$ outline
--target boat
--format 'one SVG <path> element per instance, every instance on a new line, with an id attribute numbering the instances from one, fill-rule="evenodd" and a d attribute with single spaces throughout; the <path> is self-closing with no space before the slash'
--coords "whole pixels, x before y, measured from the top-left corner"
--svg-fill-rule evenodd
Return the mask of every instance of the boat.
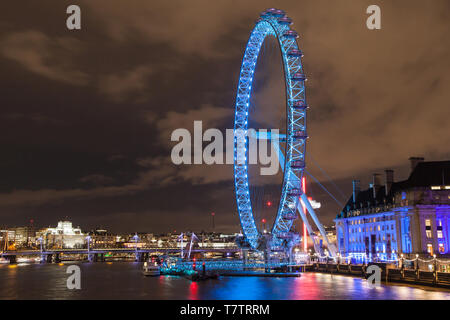
<path id="1" fill-rule="evenodd" d="M 155 262 L 153 265 L 150 265 L 146 262 L 144 262 L 143 268 L 142 272 L 144 276 L 160 276 L 161 274 L 160 266 Z"/>

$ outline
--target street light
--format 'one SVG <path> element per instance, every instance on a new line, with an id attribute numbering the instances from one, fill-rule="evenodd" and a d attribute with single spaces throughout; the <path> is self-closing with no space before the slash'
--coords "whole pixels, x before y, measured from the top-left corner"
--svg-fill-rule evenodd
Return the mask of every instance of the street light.
<path id="1" fill-rule="evenodd" d="M 43 250 L 43 239 L 44 238 L 40 237 L 37 239 L 40 243 L 40 250 L 41 256 L 40 254 L 41 259 L 40 262 L 42 263 L 44 261 Z"/>
<path id="2" fill-rule="evenodd" d="M 40 243 L 40 251 L 42 255 L 43 249 L 43 239 L 44 238 L 40 237 L 37 239 Z"/>
<path id="3" fill-rule="evenodd" d="M 90 251 L 90 244 L 91 236 L 87 235 L 85 239 L 87 240 L 87 244 L 88 254 Z"/>
<path id="4" fill-rule="evenodd" d="M 133 238 L 135 241 L 135 254 L 136 260 L 138 260 L 137 247 L 137 242 L 139 239 L 138 235 L 137 234 L 136 232 L 134 236 L 133 237 Z"/>

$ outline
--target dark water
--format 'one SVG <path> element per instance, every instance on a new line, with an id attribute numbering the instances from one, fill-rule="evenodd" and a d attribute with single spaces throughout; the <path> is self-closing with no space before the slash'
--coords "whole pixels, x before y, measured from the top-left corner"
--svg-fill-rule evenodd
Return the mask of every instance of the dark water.
<path id="1" fill-rule="evenodd" d="M 377 288 L 370 288 L 363 279 L 357 278 L 324 274 L 305 273 L 299 278 L 224 277 L 219 280 L 212 280 L 196 283 L 183 278 L 169 276 L 151 277 L 144 277 L 141 273 L 141 264 L 125 262 L 79 263 L 81 270 L 81 290 L 67 290 L 66 282 L 68 275 L 66 271 L 69 264 L 60 265 L 56 264 L 19 264 L 15 266 L 5 265 L 0 265 L 0 299 L 239 299 L 386 299 L 450 299 L 450 290 L 392 285 L 383 285 Z"/>

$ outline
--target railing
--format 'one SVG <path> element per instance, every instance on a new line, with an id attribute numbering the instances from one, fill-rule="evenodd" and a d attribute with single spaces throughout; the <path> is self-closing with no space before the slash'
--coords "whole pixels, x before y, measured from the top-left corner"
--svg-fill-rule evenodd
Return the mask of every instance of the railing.
<path id="1" fill-rule="evenodd" d="M 380 267 L 382 272 L 381 279 L 388 281 L 392 281 L 411 282 L 419 284 L 434 285 L 450 287 L 450 260 L 437 259 L 435 256 L 431 259 L 422 259 L 418 257 L 415 259 L 407 259 L 403 257 L 389 261 L 377 262 L 367 262 L 363 264 L 353 264 L 351 259 L 343 263 L 339 258 L 332 258 L 324 256 L 313 258 L 313 270 L 321 272 L 360 275 L 367 278 L 368 274 L 366 272 L 368 265 L 374 264 Z"/>
<path id="2" fill-rule="evenodd" d="M 324 256 L 316 254 L 311 256 L 311 261 L 315 263 L 327 263 L 325 262 L 340 264 L 358 264 L 355 260 L 359 261 L 359 264 L 382 263 L 395 265 L 399 268 L 425 271 L 433 271 L 445 273 L 450 273 L 450 259 L 438 259 L 435 255 L 429 259 L 422 259 L 417 255 L 415 259 L 408 259 L 401 255 L 398 259 L 395 254 L 394 258 L 388 259 L 383 259 L 378 256 L 372 259 L 366 256 L 361 258 L 364 254 L 353 255 L 349 254 L 348 256 L 338 255 L 335 258 L 327 255 Z"/>
<path id="3" fill-rule="evenodd" d="M 267 262 L 259 261 L 245 262 L 242 260 L 206 260 L 186 261 L 182 261 L 179 259 L 168 259 L 162 263 L 162 271 L 170 272 L 171 271 L 176 271 L 180 272 L 188 270 L 194 270 L 198 271 L 202 270 L 204 265 L 206 270 L 230 270 L 237 271 L 241 270 L 258 269 L 270 269 L 287 267 L 294 266 L 298 265 L 294 263 L 280 262 Z"/>

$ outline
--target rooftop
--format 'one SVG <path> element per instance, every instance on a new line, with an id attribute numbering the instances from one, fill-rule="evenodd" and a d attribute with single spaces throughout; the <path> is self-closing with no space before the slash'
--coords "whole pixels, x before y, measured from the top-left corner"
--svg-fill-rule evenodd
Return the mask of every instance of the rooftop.
<path id="1" fill-rule="evenodd" d="M 386 184 L 377 186 L 376 198 L 375 199 L 372 185 L 368 189 L 357 192 L 355 204 L 353 201 L 353 195 L 349 197 L 349 198 L 341 213 L 337 217 L 339 219 L 342 213 L 346 216 L 348 211 L 354 209 L 383 204 L 394 204 L 394 195 L 401 192 L 418 188 L 430 188 L 433 186 L 439 186 L 450 185 L 450 161 L 430 161 L 426 162 L 418 162 L 415 166 L 407 180 L 392 183 L 391 188 L 386 196 Z"/>

